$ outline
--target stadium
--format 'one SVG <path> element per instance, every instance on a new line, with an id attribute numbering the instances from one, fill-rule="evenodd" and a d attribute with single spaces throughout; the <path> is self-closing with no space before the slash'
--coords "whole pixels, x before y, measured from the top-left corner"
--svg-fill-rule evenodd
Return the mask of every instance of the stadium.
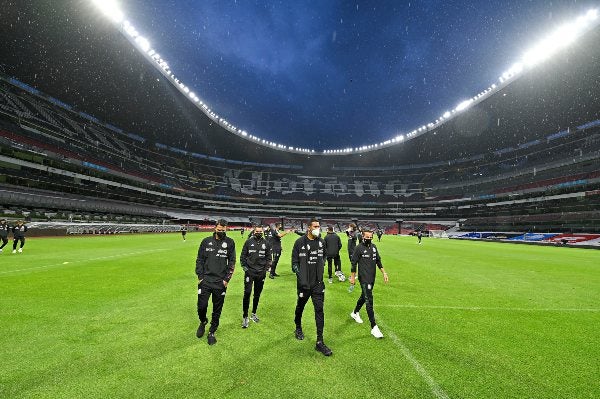
<path id="1" fill-rule="evenodd" d="M 119 12 L 117 3 L 109 2 L 71 2 L 63 8 L 49 4 L 7 2 L 2 8 L 11 26 L 2 30 L 0 77 L 0 216 L 12 223 L 23 219 L 28 227 L 27 244 L 19 254 L 5 246 L 1 259 L 3 344 L 0 396 L 9 398 L 48 397 L 411 397 L 419 398 L 598 397 L 600 297 L 600 121 L 600 29 L 595 8 L 573 22 L 573 39 L 546 51 L 545 56 L 513 65 L 496 81 L 431 122 L 382 141 L 341 142 L 340 148 L 315 148 L 276 143 L 240 129 L 206 105 Z M 193 335 L 197 326 L 195 265 L 199 242 L 212 234 L 216 220 L 225 220 L 239 255 L 248 229 L 280 223 L 285 230 L 305 234 L 311 216 L 337 231 L 345 245 L 348 224 L 385 234 L 377 245 L 391 282 L 377 281 L 374 308 L 385 338 L 377 341 L 348 317 L 360 291 L 348 292 L 348 281 L 326 284 L 325 338 L 335 354 L 326 358 L 309 348 L 314 330 L 311 305 L 303 316 L 308 343 L 294 340 L 295 277 L 289 257 L 297 235 L 284 236 L 279 278 L 266 281 L 260 309 L 262 321 L 240 330 L 243 272 L 238 264 L 223 310 L 218 344 L 210 347 Z M 179 233 L 183 225 L 190 231 L 184 245 Z M 424 233 L 424 245 L 416 245 L 416 233 Z M 343 254 L 342 267 L 349 275 L 350 263 Z"/>

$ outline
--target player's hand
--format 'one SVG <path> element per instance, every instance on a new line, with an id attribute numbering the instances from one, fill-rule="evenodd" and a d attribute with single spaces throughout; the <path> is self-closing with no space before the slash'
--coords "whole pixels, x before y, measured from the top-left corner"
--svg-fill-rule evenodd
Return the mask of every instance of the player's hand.
<path id="1" fill-rule="evenodd" d="M 228 282 L 224 280 L 223 279 L 223 283 L 224 287 L 227 287 L 228 286 Z"/>
<path id="2" fill-rule="evenodd" d="M 354 276 L 350 276 L 350 277 L 349 281 L 351 285 L 355 285 L 355 278 Z"/>
<path id="3" fill-rule="evenodd" d="M 383 276 L 384 278 L 384 282 L 387 284 L 389 280 L 387 272 L 386 274 L 385 272 Z"/>

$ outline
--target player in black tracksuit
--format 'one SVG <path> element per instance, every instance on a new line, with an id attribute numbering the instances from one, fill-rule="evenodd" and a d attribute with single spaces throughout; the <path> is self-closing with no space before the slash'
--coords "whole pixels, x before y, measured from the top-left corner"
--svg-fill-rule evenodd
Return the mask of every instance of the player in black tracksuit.
<path id="1" fill-rule="evenodd" d="M 186 240 L 187 229 L 186 226 L 181 226 L 181 229 L 180 229 L 183 241 L 187 241 Z"/>
<path id="2" fill-rule="evenodd" d="M 198 277 L 198 296 L 197 309 L 200 322 L 196 335 L 199 339 L 204 335 L 205 327 L 208 322 L 207 313 L 209 298 L 212 294 L 213 309 L 208 337 L 208 345 L 216 344 L 215 331 L 217 330 L 228 284 L 233 275 L 236 259 L 234 240 L 226 236 L 227 222 L 223 220 L 219 220 L 212 235 L 202 240 L 198 252 L 195 271 Z"/>
<path id="3" fill-rule="evenodd" d="M 286 231 L 280 231 L 281 227 L 281 224 L 277 224 L 269 229 L 269 237 L 266 239 L 271 243 L 273 259 L 269 276 L 272 279 L 279 276 L 276 272 L 276 268 L 282 252 L 281 238 L 289 233 Z"/>
<path id="4" fill-rule="evenodd" d="M 356 272 L 358 267 L 358 277 L 362 292 L 360 297 L 357 302 L 354 311 L 349 315 L 358 323 L 362 323 L 359 313 L 362 306 L 366 304 L 367 313 L 371 324 L 371 334 L 377 338 L 382 338 L 383 335 L 376 323 L 373 308 L 373 296 L 372 292 L 375 280 L 376 270 L 376 266 L 383 273 L 384 283 L 388 283 L 388 276 L 383 267 L 380 255 L 375 245 L 372 242 L 373 232 L 365 230 L 363 233 L 363 243 L 358 244 L 353 253 L 351 271 L 350 284 L 355 285 Z"/>
<path id="5" fill-rule="evenodd" d="M 355 248 L 357 244 L 357 241 L 362 243 L 362 236 L 356 225 L 353 223 L 351 223 L 346 231 L 346 233 L 348 237 L 348 243 L 347 248 L 350 261 L 352 260 L 352 256 Z"/>
<path id="6" fill-rule="evenodd" d="M 2 249 L 7 245 L 8 241 L 8 234 L 10 230 L 10 228 L 6 220 L 2 219 L 1 221 L 0 219 L 0 240 L 2 241 L 2 245 L 0 247 L 0 252 L 2 252 Z"/>
<path id="7" fill-rule="evenodd" d="M 254 284 L 254 293 L 252 311 L 250 319 L 258 324 L 259 320 L 256 313 L 261 293 L 263 289 L 267 271 L 270 269 L 272 261 L 271 246 L 263 236 L 263 230 L 262 226 L 255 226 L 252 237 L 245 242 L 241 252 L 240 261 L 242 268 L 245 271 L 243 305 L 243 313 L 242 328 L 246 328 L 249 326 L 248 313 L 251 292 Z"/>
<path id="8" fill-rule="evenodd" d="M 292 271 L 297 275 L 297 303 L 295 311 L 295 326 L 296 324 L 295 336 L 299 341 L 304 339 L 301 320 L 304 308 L 310 297 L 313 303 L 316 324 L 317 338 L 315 349 L 326 356 L 330 356 L 333 352 L 323 343 L 324 315 L 324 299 L 325 285 L 323 281 L 324 263 L 324 241 L 320 237 L 320 224 L 318 220 L 312 219 L 309 224 L 307 233 L 296 240 L 292 252 L 291 262 L 292 266 Z"/>
<path id="9" fill-rule="evenodd" d="M 341 261 L 339 253 L 342 246 L 341 240 L 337 234 L 333 230 L 333 226 L 328 226 L 327 233 L 324 239 L 326 246 L 326 255 L 328 267 L 328 275 L 329 283 L 332 283 L 332 262 L 334 263 L 335 269 L 335 275 L 339 277 L 340 281 L 343 281 L 340 274 L 344 275 L 341 271 Z"/>
<path id="10" fill-rule="evenodd" d="M 13 239 L 13 249 L 12 254 L 17 252 L 17 245 L 20 241 L 20 246 L 18 252 L 21 253 L 25 244 L 25 236 L 28 229 L 26 225 L 24 225 L 23 221 L 19 220 L 16 225 L 12 227 Z"/>

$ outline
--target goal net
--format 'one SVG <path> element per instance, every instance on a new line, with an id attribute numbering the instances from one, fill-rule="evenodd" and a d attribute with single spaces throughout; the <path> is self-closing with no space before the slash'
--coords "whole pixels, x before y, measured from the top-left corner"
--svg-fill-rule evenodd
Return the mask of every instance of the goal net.
<path id="1" fill-rule="evenodd" d="M 448 238 L 448 235 L 445 230 L 429 230 L 429 237 L 436 238 Z"/>

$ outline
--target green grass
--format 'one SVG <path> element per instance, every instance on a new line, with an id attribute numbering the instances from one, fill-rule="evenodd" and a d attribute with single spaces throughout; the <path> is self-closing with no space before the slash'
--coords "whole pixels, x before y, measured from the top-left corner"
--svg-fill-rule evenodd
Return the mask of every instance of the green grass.
<path id="1" fill-rule="evenodd" d="M 347 293 L 347 283 L 327 284 L 325 307 L 325 341 L 335 353 L 329 359 L 314 351 L 315 330 L 312 306 L 309 302 L 304 317 L 305 342 L 294 340 L 295 276 L 291 274 L 289 258 L 294 235 L 284 237 L 284 253 L 278 270 L 282 276 L 274 281 L 267 279 L 258 313 L 262 321 L 245 330 L 240 329 L 243 283 L 241 268 L 237 267 L 227 295 L 215 346 L 209 347 L 205 339 L 197 340 L 195 257 L 202 233 L 190 233 L 185 244 L 179 234 L 29 239 L 22 255 L 5 250 L 0 256 L 0 398 L 155 398 L 242 397 L 473 398 L 600 398 L 600 251 L 566 248 L 425 239 L 423 245 L 416 245 L 416 239 L 385 236 L 378 245 L 391 283 L 385 286 L 379 274 L 374 293 L 375 312 L 385 339 L 375 340 L 370 334 L 365 310 L 361 312 L 366 324 L 358 325 L 348 317 L 361 290 Z M 229 233 L 237 240 L 238 255 L 242 243 L 238 232 Z M 349 265 L 343 248 L 343 270 L 348 274 Z"/>

